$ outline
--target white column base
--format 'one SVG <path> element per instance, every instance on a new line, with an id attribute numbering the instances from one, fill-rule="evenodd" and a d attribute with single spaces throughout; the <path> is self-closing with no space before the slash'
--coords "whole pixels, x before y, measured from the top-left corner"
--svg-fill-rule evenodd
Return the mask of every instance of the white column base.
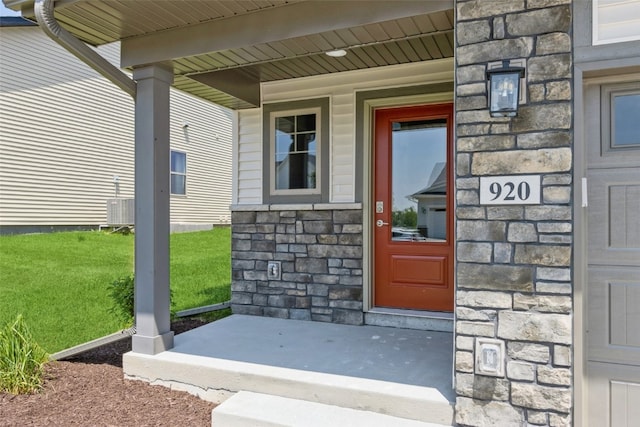
<path id="1" fill-rule="evenodd" d="M 132 338 L 132 351 L 136 353 L 148 354 L 149 355 L 154 355 L 173 348 L 174 344 L 174 331 L 170 331 L 163 334 L 150 337 L 136 334 Z"/>

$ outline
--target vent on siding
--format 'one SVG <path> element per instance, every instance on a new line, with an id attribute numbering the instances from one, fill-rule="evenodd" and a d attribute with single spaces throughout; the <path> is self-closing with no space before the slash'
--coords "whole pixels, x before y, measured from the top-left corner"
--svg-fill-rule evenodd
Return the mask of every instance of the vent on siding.
<path id="1" fill-rule="evenodd" d="M 135 210 L 134 205 L 134 199 L 116 198 L 107 200 L 107 223 L 109 226 L 132 225 L 134 224 L 134 214 Z"/>

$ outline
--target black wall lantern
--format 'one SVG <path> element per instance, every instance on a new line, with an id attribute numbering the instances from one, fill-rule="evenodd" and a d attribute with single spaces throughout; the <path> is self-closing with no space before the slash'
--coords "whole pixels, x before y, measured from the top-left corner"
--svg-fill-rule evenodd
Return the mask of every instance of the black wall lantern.
<path id="1" fill-rule="evenodd" d="M 491 117 L 515 117 L 517 113 L 520 96 L 520 80 L 524 75 L 524 67 L 519 67 L 511 66 L 509 60 L 504 60 L 501 67 L 488 69 L 486 75 L 489 82 L 489 108 Z"/>

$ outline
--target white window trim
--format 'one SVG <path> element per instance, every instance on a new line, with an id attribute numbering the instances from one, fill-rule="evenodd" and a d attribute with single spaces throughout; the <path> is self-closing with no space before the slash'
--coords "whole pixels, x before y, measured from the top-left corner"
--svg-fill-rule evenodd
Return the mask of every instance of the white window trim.
<path id="1" fill-rule="evenodd" d="M 188 193 L 187 174 L 188 174 L 187 155 L 186 151 L 171 149 L 170 154 L 174 152 L 184 154 L 185 164 L 185 173 L 174 172 L 171 167 L 171 164 L 169 165 L 170 169 L 170 176 L 177 175 L 184 176 L 184 193 L 173 193 L 170 182 L 170 196 L 182 197 L 186 197 Z"/>
<path id="2" fill-rule="evenodd" d="M 269 133 L 270 138 L 269 143 L 270 154 L 269 158 L 270 178 L 270 194 L 275 196 L 290 195 L 314 195 L 321 194 L 322 188 L 322 157 L 321 153 L 322 145 L 321 125 L 322 121 L 321 107 L 313 107 L 304 109 L 282 110 L 270 112 L 269 123 L 270 128 Z M 275 163 L 275 157 L 276 135 L 275 126 L 276 118 L 287 116 L 299 116 L 307 114 L 316 114 L 316 187 L 312 189 L 275 189 L 276 181 L 275 176 L 276 172 Z"/>

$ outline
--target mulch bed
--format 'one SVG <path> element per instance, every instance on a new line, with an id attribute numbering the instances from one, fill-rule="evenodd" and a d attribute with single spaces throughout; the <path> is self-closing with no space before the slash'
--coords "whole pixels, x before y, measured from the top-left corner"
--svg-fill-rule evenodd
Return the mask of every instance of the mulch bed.
<path id="1" fill-rule="evenodd" d="M 173 391 L 161 386 L 153 386 L 140 381 L 124 380 L 122 369 L 122 354 L 131 349 L 131 338 L 100 347 L 64 361 L 50 362 L 46 367 L 46 377 L 43 389 L 37 394 L 16 396 L 0 392 L 0 426 L 190 426 L 211 426 L 211 412 L 215 405 L 185 392 Z M 207 323 L 196 319 L 183 319 L 173 323 L 172 328 L 176 334 Z"/>

